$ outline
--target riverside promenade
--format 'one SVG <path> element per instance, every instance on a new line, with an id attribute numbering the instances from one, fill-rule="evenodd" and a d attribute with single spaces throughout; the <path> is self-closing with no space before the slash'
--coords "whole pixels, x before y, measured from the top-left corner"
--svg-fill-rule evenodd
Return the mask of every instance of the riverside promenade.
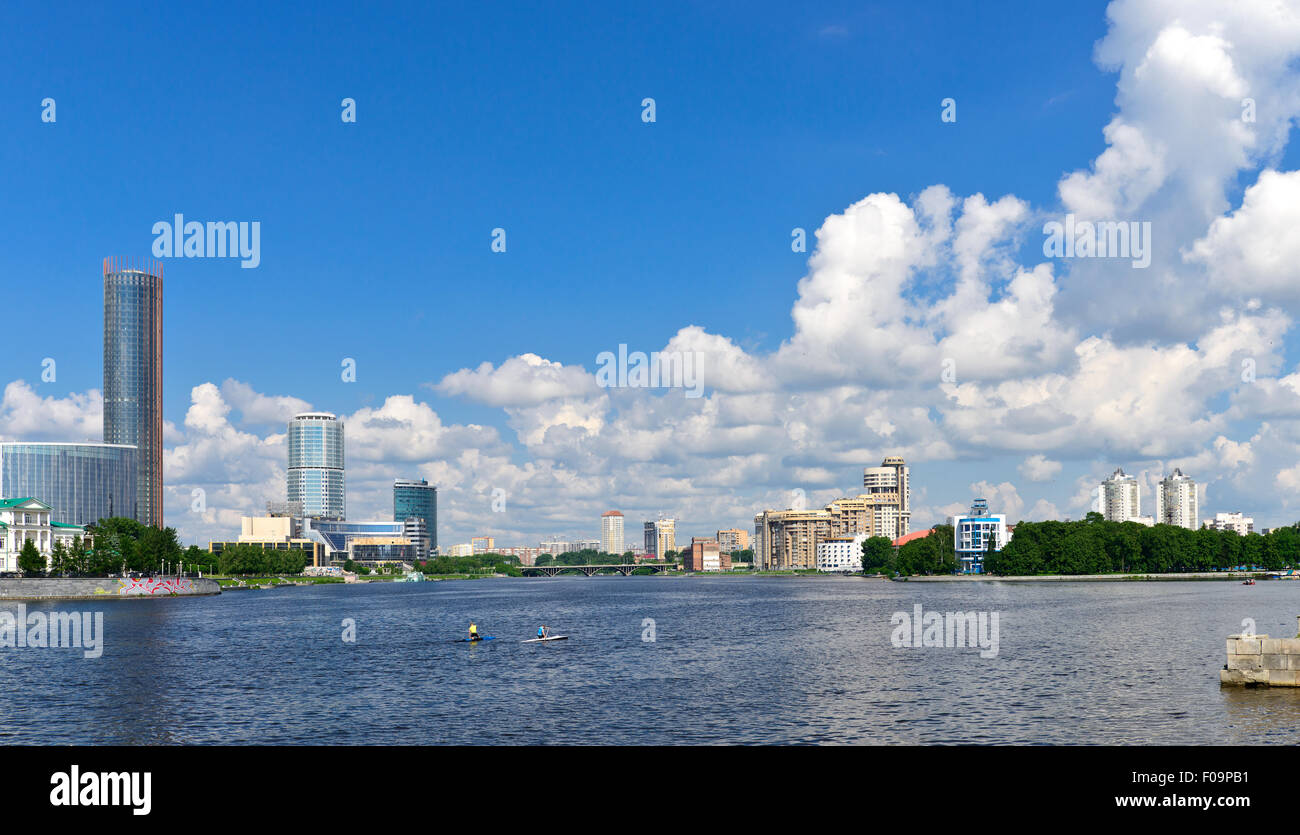
<path id="1" fill-rule="evenodd" d="M 899 579 L 908 582 L 1106 582 L 1129 581 L 1165 581 L 1188 580 L 1225 581 L 1233 580 L 1242 581 L 1268 572 L 1258 571 L 1221 571 L 1217 572 L 1151 573 L 1087 575 L 1058 575 L 1002 576 L 986 574 L 956 575 L 912 576 Z"/>

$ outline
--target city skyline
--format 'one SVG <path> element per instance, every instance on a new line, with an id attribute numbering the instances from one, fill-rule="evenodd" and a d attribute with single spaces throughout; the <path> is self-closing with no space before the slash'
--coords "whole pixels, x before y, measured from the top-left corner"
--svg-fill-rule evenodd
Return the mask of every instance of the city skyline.
<path id="1" fill-rule="evenodd" d="M 148 24 L 131 37 L 158 37 L 159 88 L 146 90 L 93 44 L 123 34 L 114 21 L 42 40 L 48 21 L 31 20 L 34 37 L 15 44 L 14 126 L 2 149 L 32 162 L 13 173 L 6 229 L 41 253 L 14 251 L 10 265 L 60 300 L 60 327 L 14 317 L 11 350 L 0 354 L 0 441 L 100 442 L 105 421 L 99 297 L 91 273 L 106 253 L 151 254 L 155 224 L 175 218 L 261 223 L 258 266 L 227 258 L 168 258 L 162 397 L 163 518 L 189 543 L 229 538 L 243 516 L 284 495 L 285 423 L 300 411 L 330 410 L 348 425 L 348 516 L 371 520 L 387 515 L 393 478 L 424 478 L 439 488 L 443 542 L 484 534 L 514 544 L 600 535 L 592 520 L 616 506 L 635 524 L 665 511 L 685 534 L 746 527 L 759 510 L 790 506 L 797 490 L 812 508 L 855 493 L 861 468 L 896 453 L 911 464 L 911 529 L 937 524 L 982 497 L 1012 521 L 1084 516 L 1100 482 L 1119 465 L 1140 481 L 1149 515 L 1157 482 L 1178 467 L 1197 478 L 1200 516 L 1243 509 L 1264 529 L 1300 519 L 1300 343 L 1293 337 L 1294 271 L 1287 224 L 1300 193 L 1290 30 L 1258 8 L 1220 20 L 1210 11 L 1106 17 L 1099 8 L 1061 10 L 1057 28 L 1004 8 L 955 9 L 936 27 L 923 10 L 827 11 L 825 20 L 792 23 L 773 5 L 741 25 L 711 10 L 683 8 L 696 32 L 746 26 L 746 57 L 650 18 L 600 23 L 557 57 L 530 40 L 533 11 L 502 22 L 490 47 L 461 45 L 441 27 L 433 47 L 408 34 L 320 33 L 329 49 L 296 35 L 275 51 L 302 59 L 294 72 L 257 60 L 240 72 L 286 94 L 244 103 L 190 62 L 210 34 L 182 53 Z M 1152 224 L 1150 264 L 1045 255 L 1043 226 L 1076 215 Z M 601 388 L 597 357 L 626 345 L 636 352 L 700 352 L 703 397 L 672 388 Z M 446 82 L 430 92 L 391 66 L 352 67 L 357 48 L 387 55 L 441 52 Z M 146 137 L 105 135 L 84 161 L 85 138 L 117 114 L 153 111 L 160 95 L 175 106 Z M 927 71 L 862 90 L 851 108 L 838 99 L 846 71 L 889 78 L 904 63 Z M 132 201 L 105 211 L 122 177 L 137 171 L 177 171 L 174 177 L 136 177 Z M 211 112 L 243 109 L 218 146 L 210 144 Z M 78 80 L 51 78 L 34 69 L 62 58 L 84 66 Z M 671 302 L 637 321 L 632 315 L 649 289 Z M 188 156 L 217 148 L 235 165 L 192 166 Z M 251 42 L 283 37 L 274 15 L 250 30 Z M 721 75 L 736 86 L 726 102 L 697 81 Z M 58 101 L 58 121 L 41 122 L 36 104 L 47 94 Z M 510 105 L 484 110 L 485 89 L 511 91 Z M 926 31 L 904 50 L 886 31 Z M 339 121 L 343 98 L 356 98 L 357 123 Z M 588 69 L 627 54 L 612 78 Z M 77 214 L 52 195 L 82 192 Z M 656 99 L 656 120 L 643 122 L 644 97 Z M 452 13 L 458 27 L 475 32 L 469 13 Z M 507 232 L 505 251 L 492 250 L 495 228 Z"/>

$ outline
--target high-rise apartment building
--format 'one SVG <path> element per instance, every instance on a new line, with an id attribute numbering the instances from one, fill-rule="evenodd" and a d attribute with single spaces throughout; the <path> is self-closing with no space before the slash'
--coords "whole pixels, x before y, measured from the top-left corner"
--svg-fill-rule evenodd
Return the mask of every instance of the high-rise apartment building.
<path id="1" fill-rule="evenodd" d="M 476 537 L 471 537 L 472 554 L 482 554 L 494 552 L 495 544 L 495 539 L 491 536 L 480 536 Z"/>
<path id="2" fill-rule="evenodd" d="M 1157 492 L 1156 524 L 1167 524 L 1192 529 L 1198 528 L 1198 501 L 1196 484 L 1194 480 L 1182 474 L 1180 469 L 1175 468 L 1174 472 L 1160 481 Z"/>
<path id="3" fill-rule="evenodd" d="M 715 532 L 720 549 L 724 553 L 747 550 L 749 546 L 749 533 L 742 529 L 726 529 Z"/>
<path id="4" fill-rule="evenodd" d="M 606 553 L 620 555 L 624 554 L 624 516 L 620 511 L 613 510 L 602 513 L 601 522 L 601 552 Z"/>
<path id="5" fill-rule="evenodd" d="M 564 553 L 572 552 L 576 550 L 573 543 L 565 540 L 560 540 L 553 536 L 552 540 L 543 541 L 539 543 L 539 549 L 540 553 L 549 554 L 553 556 L 558 556 Z"/>
<path id="6" fill-rule="evenodd" d="M 901 456 L 886 456 L 879 467 L 865 468 L 863 480 L 864 494 L 874 509 L 872 536 L 884 536 L 893 539 L 906 535 L 910 529 L 910 470 Z"/>
<path id="7" fill-rule="evenodd" d="M 1116 469 L 1114 473 L 1101 483 L 1101 512 L 1104 518 L 1109 521 L 1121 522 L 1137 520 L 1141 516 L 1139 483 L 1135 477 L 1124 473 L 1122 469 Z"/>
<path id="8" fill-rule="evenodd" d="M 832 523 L 832 515 L 830 509 L 765 510 L 755 516 L 754 558 L 757 568 L 768 570 L 783 570 L 815 568 L 817 544 L 833 536 L 849 535 L 849 531 L 837 530 Z M 840 524 L 845 520 L 841 514 Z"/>
<path id="9" fill-rule="evenodd" d="M 660 515 L 657 520 L 644 522 L 644 545 L 645 553 L 650 554 L 660 560 L 664 559 L 667 552 L 676 550 L 675 537 L 675 519 Z"/>
<path id="10" fill-rule="evenodd" d="M 301 502 L 305 518 L 341 520 L 346 518 L 345 497 L 345 448 L 344 423 L 331 413 L 321 412 L 305 412 L 295 416 L 288 424 L 287 498 L 289 502 Z"/>
<path id="11" fill-rule="evenodd" d="M 402 521 L 412 518 L 423 519 L 426 539 L 422 544 L 425 556 L 434 552 L 438 549 L 437 532 L 437 487 L 430 485 L 423 479 L 418 481 L 398 479 L 394 482 L 393 494 L 394 508 L 394 521 Z"/>
<path id="12" fill-rule="evenodd" d="M 502 547 L 498 546 L 495 550 L 495 552 L 504 556 L 513 556 L 519 558 L 521 566 L 530 566 L 535 565 L 537 557 L 542 553 L 540 549 L 535 547 L 517 546 Z"/>
<path id="13" fill-rule="evenodd" d="M 137 453 L 135 519 L 147 525 L 163 527 L 163 429 L 162 406 L 163 273 L 161 263 L 149 261 L 133 267 L 128 259 L 105 258 L 103 264 L 104 310 L 103 395 L 103 440 L 106 444 L 135 446 Z"/>
<path id="14" fill-rule="evenodd" d="M 828 538 L 854 537 L 860 534 L 888 537 L 891 541 L 907 534 L 910 526 L 910 471 L 902 457 L 890 456 L 883 459 L 881 467 L 864 468 L 864 492 L 858 496 L 837 499 L 822 509 L 804 510 L 768 510 L 756 515 L 753 544 L 755 565 L 762 569 L 811 569 L 817 567 L 817 545 Z"/>

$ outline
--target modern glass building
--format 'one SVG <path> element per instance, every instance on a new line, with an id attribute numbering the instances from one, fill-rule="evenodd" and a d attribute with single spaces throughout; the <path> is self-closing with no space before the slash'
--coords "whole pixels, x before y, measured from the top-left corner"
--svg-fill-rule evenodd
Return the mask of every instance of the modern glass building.
<path id="1" fill-rule="evenodd" d="M 394 521 L 402 521 L 409 518 L 423 519 L 428 540 L 426 554 L 437 549 L 437 488 L 428 484 L 426 480 L 414 481 L 397 479 L 394 484 Z"/>
<path id="2" fill-rule="evenodd" d="M 90 443 L 44 443 L 0 442 L 0 498 L 34 498 L 51 507 L 53 523 L 88 525 L 113 516 L 140 518 L 137 511 L 138 491 L 137 451 L 134 446 Z"/>
<path id="3" fill-rule="evenodd" d="M 333 565 L 344 562 L 352 551 L 354 539 L 388 538 L 395 541 L 400 539 L 410 542 L 404 538 L 405 524 L 400 521 L 351 521 L 320 519 L 305 520 L 302 534 L 303 538 L 319 543 L 324 546 L 326 560 Z"/>
<path id="4" fill-rule="evenodd" d="M 984 558 L 990 549 L 998 552 L 1009 540 L 1005 514 L 990 514 L 986 500 L 978 497 L 973 503 L 969 514 L 949 517 L 948 524 L 953 525 L 955 550 L 961 573 L 968 574 L 984 574 Z"/>
<path id="5" fill-rule="evenodd" d="M 333 519 L 340 520 L 345 518 L 345 468 L 344 423 L 333 414 L 321 412 L 308 412 L 296 415 L 288 424 L 287 498 L 289 502 L 301 502 L 304 518 Z"/>
<path id="6" fill-rule="evenodd" d="M 104 291 L 103 439 L 106 444 L 135 446 L 138 450 L 135 518 L 145 524 L 161 527 L 163 522 L 162 320 L 163 273 L 160 262 L 150 261 L 133 268 L 127 259 L 106 258 L 103 263 Z"/>

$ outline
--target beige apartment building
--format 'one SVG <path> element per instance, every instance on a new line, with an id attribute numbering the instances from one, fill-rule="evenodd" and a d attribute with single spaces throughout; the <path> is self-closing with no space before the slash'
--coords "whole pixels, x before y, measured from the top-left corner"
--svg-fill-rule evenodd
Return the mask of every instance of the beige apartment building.
<path id="1" fill-rule="evenodd" d="M 742 529 L 727 529 L 717 531 L 716 538 L 722 553 L 728 553 L 749 549 L 749 533 Z"/>
<path id="2" fill-rule="evenodd" d="M 757 568 L 771 570 L 812 569 L 817 568 L 817 544 L 830 538 L 854 537 L 860 534 L 896 539 L 907 534 L 910 526 L 910 481 L 909 470 L 902 457 L 893 456 L 884 458 L 881 467 L 864 469 L 864 494 L 834 500 L 821 510 L 768 510 L 755 515 L 754 557 Z"/>
<path id="3" fill-rule="evenodd" d="M 654 554 L 657 559 L 664 559 L 667 552 L 676 550 L 675 537 L 675 519 L 661 516 L 656 520 L 644 522 L 644 543 L 645 553 Z"/>
<path id="4" fill-rule="evenodd" d="M 625 552 L 624 527 L 624 516 L 620 511 L 612 510 L 601 514 L 601 551 L 605 553 L 621 555 Z"/>
<path id="5" fill-rule="evenodd" d="M 841 534 L 833 530 L 831 512 L 827 509 L 809 510 L 769 510 L 755 515 L 755 563 L 758 568 L 769 570 L 785 570 L 799 568 L 816 568 L 816 544 L 831 536 Z"/>
<path id="6" fill-rule="evenodd" d="M 901 456 L 888 456 L 883 459 L 881 466 L 864 469 L 864 494 L 875 509 L 874 529 L 870 532 L 872 536 L 884 536 L 894 540 L 910 532 L 910 470 Z"/>

